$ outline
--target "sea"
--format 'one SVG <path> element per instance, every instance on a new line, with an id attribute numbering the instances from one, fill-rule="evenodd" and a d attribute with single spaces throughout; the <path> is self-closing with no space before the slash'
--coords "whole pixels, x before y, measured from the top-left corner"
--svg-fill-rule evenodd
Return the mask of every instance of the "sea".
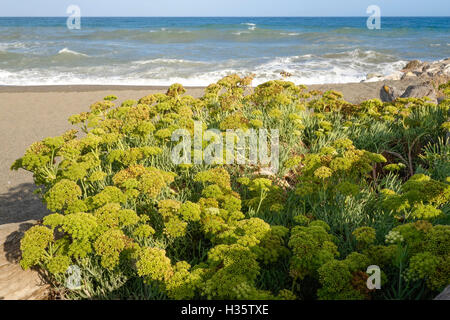
<path id="1" fill-rule="evenodd" d="M 427 61 L 444 59 L 450 57 L 450 17 L 381 17 L 381 29 L 368 29 L 367 24 L 368 17 L 179 17 L 81 17 L 80 29 L 68 29 L 67 17 L 27 18 L 0 17 L 0 85 L 64 85 L 68 84 L 155 85 L 168 85 L 179 82 L 185 86 L 205 86 L 235 72 L 241 76 L 253 74 L 255 85 L 274 79 L 282 79 L 280 73 L 284 71 L 291 74 L 289 80 L 299 84 L 341 83 L 356 82 L 366 79 L 368 73 L 387 75 L 403 68 L 409 60 L 417 59 Z"/>

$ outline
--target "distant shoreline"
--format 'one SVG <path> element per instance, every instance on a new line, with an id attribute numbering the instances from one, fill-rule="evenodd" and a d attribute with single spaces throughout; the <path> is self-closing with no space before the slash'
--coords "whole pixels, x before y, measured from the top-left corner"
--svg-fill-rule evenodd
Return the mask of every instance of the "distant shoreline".
<path id="1" fill-rule="evenodd" d="M 159 90 L 165 90 L 170 86 L 156 86 L 152 85 L 148 86 L 124 85 L 30 85 L 18 86 L 14 85 L 10 86 L 6 85 L 0 85 L 0 93 L 7 93 L 38 92 L 87 92 L 109 90 L 148 90 L 152 91 Z M 194 89 L 204 89 L 206 86 L 184 86 L 185 88 Z"/>
<path id="2" fill-rule="evenodd" d="M 139 92 L 143 91 L 156 92 L 165 92 L 169 86 L 165 85 L 156 86 L 152 85 L 148 86 L 122 85 L 34 85 L 14 86 L 0 85 L 0 94 L 15 93 L 75 93 L 104 92 L 125 91 L 134 91 Z M 413 80 L 407 81 L 391 80 L 389 81 L 359 82 L 316 84 L 306 85 L 307 88 L 317 90 L 328 90 L 333 89 L 342 92 L 346 98 L 352 101 L 358 92 L 363 96 L 367 96 L 368 99 L 375 94 L 375 88 L 381 87 L 382 83 L 395 84 L 399 83 L 401 87 L 405 87 L 411 84 L 418 82 Z M 188 90 L 187 94 L 200 95 L 207 86 L 183 86 Z M 290 81 L 288 77 L 285 81 Z M 299 82 L 295 85 L 301 85 Z"/>

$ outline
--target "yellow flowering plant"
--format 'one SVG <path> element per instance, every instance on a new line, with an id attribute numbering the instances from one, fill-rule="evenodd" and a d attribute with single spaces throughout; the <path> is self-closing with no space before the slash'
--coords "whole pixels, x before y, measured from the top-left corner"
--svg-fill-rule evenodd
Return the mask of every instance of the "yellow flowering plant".
<path id="1" fill-rule="evenodd" d="M 448 98 L 435 105 L 424 99 L 401 99 L 388 103 L 373 99 L 357 104 L 348 103 L 337 91 L 319 92 L 287 81 L 275 80 L 251 88 L 251 76 L 230 75 L 205 88 L 204 94 L 198 98 L 187 95 L 182 85 L 174 84 L 164 93 L 151 94 L 136 100 L 126 100 L 116 106 L 117 96 L 110 95 L 90 106 L 89 110 L 70 117 L 69 122 L 79 128 L 32 144 L 11 167 L 31 172 L 50 214 L 26 232 L 21 242 L 21 265 L 24 269 L 35 267 L 47 273 L 55 287 L 68 298 L 129 298 L 164 299 L 393 299 L 430 298 L 449 283 L 449 185 L 447 128 Z M 171 160 L 171 152 L 176 144 L 171 138 L 178 128 L 194 137 L 195 121 L 201 121 L 201 129 L 240 130 L 279 129 L 279 171 L 269 172 L 259 164 L 244 165 L 191 163 L 177 164 Z M 369 265 L 378 265 L 382 271 L 382 290 L 371 290 L 366 285 Z M 82 288 L 65 287 L 73 265 L 80 269 Z M 187 150 L 193 156 L 196 150 Z"/>

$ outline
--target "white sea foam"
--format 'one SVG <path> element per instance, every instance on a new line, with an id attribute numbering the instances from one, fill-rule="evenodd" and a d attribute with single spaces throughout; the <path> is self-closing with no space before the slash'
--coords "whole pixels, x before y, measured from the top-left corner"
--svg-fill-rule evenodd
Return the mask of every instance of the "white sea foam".
<path id="1" fill-rule="evenodd" d="M 251 30 L 252 31 L 256 29 L 256 24 L 252 23 L 242 23 L 240 24 L 248 26 L 248 30 Z"/>
<path id="2" fill-rule="evenodd" d="M 233 32 L 234 35 L 236 35 L 240 36 L 242 34 L 248 34 L 251 32 L 247 31 L 239 31 L 237 32 Z"/>
<path id="3" fill-rule="evenodd" d="M 165 64 L 163 63 L 170 64 L 206 64 L 203 62 L 199 61 L 195 61 L 180 59 L 172 59 L 159 58 L 155 59 L 143 60 L 134 61 L 131 63 L 140 65 L 151 64 Z"/>
<path id="4" fill-rule="evenodd" d="M 88 55 L 86 55 L 86 54 L 71 50 L 67 48 L 64 48 L 59 51 L 58 50 L 58 54 L 69 54 L 81 56 L 88 57 Z"/>
<path id="5" fill-rule="evenodd" d="M 30 68 L 14 72 L 0 69 L 0 85 L 49 85 L 58 84 L 62 85 L 73 84 L 148 85 L 169 85 L 177 81 L 186 86 L 204 86 L 216 81 L 225 76 L 234 73 L 242 75 L 255 74 L 254 86 L 270 80 L 281 79 L 280 72 L 287 71 L 293 75 L 287 79 L 299 84 L 341 83 L 358 82 L 366 78 L 367 73 L 378 73 L 387 75 L 403 68 L 406 62 L 374 51 L 350 50 L 331 54 L 319 55 L 309 54 L 281 57 L 243 60 L 239 59 L 230 59 L 222 61 L 197 61 L 165 58 L 138 60 L 126 63 L 121 63 L 74 67 Z M 68 49 L 62 52 L 67 53 Z"/>
<path id="6" fill-rule="evenodd" d="M 23 42 L 17 41 L 14 42 L 6 42 L 4 43 L 0 42 L 0 51 L 6 51 L 9 49 L 19 49 L 26 48 L 28 44 Z"/>

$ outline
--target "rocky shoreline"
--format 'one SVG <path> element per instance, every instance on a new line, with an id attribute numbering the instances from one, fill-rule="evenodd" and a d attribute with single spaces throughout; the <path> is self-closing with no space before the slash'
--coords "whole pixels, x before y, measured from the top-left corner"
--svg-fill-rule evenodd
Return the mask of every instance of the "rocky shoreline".
<path id="1" fill-rule="evenodd" d="M 398 98 L 419 97 L 428 96 L 431 102 L 436 103 L 442 98 L 442 94 L 438 90 L 438 86 L 450 80 L 450 58 L 440 60 L 429 62 L 424 62 L 417 60 L 413 60 L 407 63 L 403 69 L 386 76 L 375 74 L 368 74 L 366 80 L 361 81 L 364 83 L 372 82 L 403 81 L 412 81 L 418 83 L 408 86 L 405 90 L 401 90 L 395 86 L 384 84 L 380 90 L 380 98 L 382 101 L 389 102 Z"/>
<path id="2" fill-rule="evenodd" d="M 393 73 L 389 75 L 383 75 L 375 73 L 369 73 L 366 78 L 367 79 L 361 82 L 373 82 L 391 80 L 406 80 L 417 79 L 437 81 L 444 81 L 450 77 L 450 57 L 445 59 L 428 62 L 424 61 L 416 60 L 409 61 L 402 70 Z"/>

